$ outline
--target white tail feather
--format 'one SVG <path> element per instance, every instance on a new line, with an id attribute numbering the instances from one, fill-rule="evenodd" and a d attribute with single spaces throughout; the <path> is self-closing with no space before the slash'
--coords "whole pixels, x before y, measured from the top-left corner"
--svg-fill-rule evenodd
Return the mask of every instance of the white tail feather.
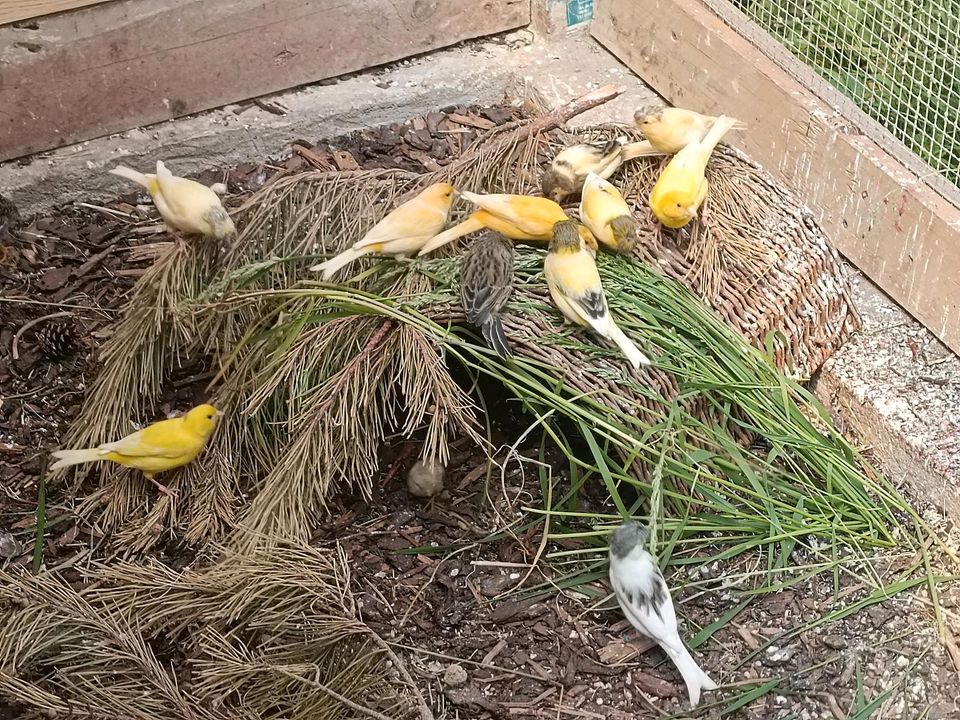
<path id="1" fill-rule="evenodd" d="M 144 174 L 125 166 L 120 165 L 108 171 L 109 173 L 128 179 L 146 188 L 149 183 L 149 178 Z"/>
<path id="2" fill-rule="evenodd" d="M 699 666 L 685 647 L 681 646 L 679 652 L 673 648 L 665 648 L 682 676 L 686 686 L 691 707 L 696 707 L 699 703 L 702 690 L 715 690 L 718 686 Z"/>
<path id="3" fill-rule="evenodd" d="M 348 248 L 333 258 L 317 265 L 311 267 L 309 271 L 322 271 L 322 278 L 324 281 L 328 280 L 340 269 L 368 252 L 364 250 L 356 250 L 352 248 Z"/>
<path id="4" fill-rule="evenodd" d="M 634 369 L 638 369 L 642 365 L 651 365 L 650 361 L 640 349 L 623 332 L 610 317 L 607 337 L 616 344 L 619 348 L 627 357 Z"/>
<path id="5" fill-rule="evenodd" d="M 54 470 L 78 464 L 95 461 L 103 459 L 103 452 L 98 448 L 86 448 L 88 449 L 60 450 L 52 452 L 53 457 L 58 458 L 57 462 L 50 466 L 49 470 Z"/>

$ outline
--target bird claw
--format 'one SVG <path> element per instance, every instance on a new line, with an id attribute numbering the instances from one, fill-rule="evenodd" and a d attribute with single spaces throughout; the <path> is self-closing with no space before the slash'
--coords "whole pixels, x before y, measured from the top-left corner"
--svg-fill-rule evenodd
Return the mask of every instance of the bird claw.
<path id="1" fill-rule="evenodd" d="M 164 485 L 152 478 L 148 478 L 156 487 L 161 494 L 166 496 L 172 499 L 176 499 L 176 493 Z"/>

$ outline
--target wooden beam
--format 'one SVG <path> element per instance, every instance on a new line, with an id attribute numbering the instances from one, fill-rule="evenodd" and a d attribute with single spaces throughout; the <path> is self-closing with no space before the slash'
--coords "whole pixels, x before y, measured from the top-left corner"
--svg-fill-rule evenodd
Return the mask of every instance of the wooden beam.
<path id="1" fill-rule="evenodd" d="M 184 115 L 383 64 L 473 38 L 522 26 L 530 21 L 530 0 L 485 0 L 481 3 L 432 0 L 230 0 L 117 0 L 95 8 L 66 13 L 39 20 L 39 30 L 0 27 L 0 47 L 10 48 L 0 73 L 0 161 Z"/>
<path id="2" fill-rule="evenodd" d="M 743 149 L 781 181 L 792 188 L 811 207 L 834 245 L 872 280 L 956 352 L 960 353 L 960 211 L 851 123 L 721 19 L 700 0 L 599 0 L 592 34 L 672 104 L 714 114 L 724 111 L 749 123 L 748 132 L 730 135 L 730 142 Z"/>
<path id="3" fill-rule="evenodd" d="M 111 0 L 6 0 L 0 4 L 0 25 L 36 18 L 47 15 L 103 3 Z"/>

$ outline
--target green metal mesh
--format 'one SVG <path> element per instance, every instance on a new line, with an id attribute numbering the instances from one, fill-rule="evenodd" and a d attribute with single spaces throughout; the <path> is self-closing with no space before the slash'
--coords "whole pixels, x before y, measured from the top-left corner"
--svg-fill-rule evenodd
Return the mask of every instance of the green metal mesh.
<path id="1" fill-rule="evenodd" d="M 732 4 L 785 45 L 791 52 L 843 93 L 955 186 L 960 183 L 960 0 L 732 0 Z"/>

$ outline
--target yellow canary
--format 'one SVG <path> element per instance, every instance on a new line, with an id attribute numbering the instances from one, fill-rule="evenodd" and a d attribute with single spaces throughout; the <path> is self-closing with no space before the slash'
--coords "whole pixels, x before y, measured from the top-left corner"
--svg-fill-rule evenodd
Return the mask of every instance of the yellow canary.
<path id="1" fill-rule="evenodd" d="M 115 442 L 106 443 L 94 448 L 55 451 L 51 453 L 58 461 L 49 467 L 52 470 L 89 462 L 107 460 L 140 470 L 163 494 L 171 494 L 168 489 L 154 479 L 152 475 L 180 467 L 189 463 L 197 456 L 216 427 L 216 418 L 222 414 L 211 405 L 203 404 L 193 408 L 183 416 L 156 422 Z"/>
<path id="2" fill-rule="evenodd" d="M 163 220 L 171 230 L 221 239 L 234 235 L 236 231 L 233 222 L 224 208 L 218 195 L 227 189 L 219 183 L 209 187 L 195 181 L 173 175 L 160 160 L 156 162 L 156 174 L 144 174 L 124 166 L 113 168 L 109 172 L 132 181 L 146 188 Z"/>
<path id="3" fill-rule="evenodd" d="M 541 178 L 541 189 L 544 196 L 558 203 L 563 202 L 566 198 L 579 192 L 587 175 L 592 172 L 605 179 L 610 177 L 626 161 L 640 156 L 662 154 L 655 151 L 647 141 L 626 144 L 626 138 L 622 137 L 610 141 L 577 144 L 564 149 L 557 154 Z"/>
<path id="4" fill-rule="evenodd" d="M 457 225 L 435 236 L 421 248 L 419 255 L 424 255 L 458 238 L 485 228 L 498 232 L 513 240 L 548 242 L 552 235 L 554 224 L 570 219 L 556 202 L 542 197 L 502 194 L 480 195 L 465 191 L 460 194 L 480 208 Z"/>
<path id="5" fill-rule="evenodd" d="M 649 205 L 653 213 L 662 224 L 671 228 L 682 228 L 695 217 L 707 194 L 708 188 L 705 171 L 710 156 L 717 143 L 737 121 L 721 115 L 702 139 L 695 140 L 678 152 L 670 161 L 661 173 L 649 197 Z"/>
<path id="6" fill-rule="evenodd" d="M 675 154 L 692 142 L 701 140 L 707 132 L 717 121 L 718 117 L 703 115 L 685 109 L 673 107 L 649 108 L 638 109 L 634 115 L 634 122 L 642 131 L 653 149 L 666 154 Z M 731 129 L 742 130 L 746 128 L 745 124 L 734 119 Z"/>
<path id="7" fill-rule="evenodd" d="M 631 254 L 637 242 L 637 225 L 631 209 L 617 189 L 609 182 L 596 174 L 589 173 L 584 183 L 581 197 L 580 212 L 580 219 L 601 244 L 613 250 L 625 254 Z"/>
<path id="8" fill-rule="evenodd" d="M 504 359 L 512 356 L 512 351 L 503 329 L 499 313 L 506 304 L 513 290 L 514 264 L 515 249 L 512 243 L 501 235 L 488 231 L 472 243 L 462 257 L 460 268 L 460 294 L 467 321 L 480 329 L 488 344 Z"/>
<path id="9" fill-rule="evenodd" d="M 610 314 L 598 271 L 593 258 L 583 245 L 575 223 L 570 221 L 557 223 L 544 264 L 544 271 L 551 297 L 559 310 L 567 320 L 577 325 L 590 327 L 596 334 L 615 343 L 626 356 L 634 368 L 651 363 L 648 359 L 616 324 Z"/>
<path id="10" fill-rule="evenodd" d="M 357 242 L 333 258 L 310 268 L 311 271 L 323 271 L 322 280 L 329 280 L 340 268 L 365 255 L 374 253 L 399 257 L 408 256 L 423 247 L 425 243 L 439 233 L 446 223 L 455 194 L 453 186 L 448 183 L 437 183 L 427 187 L 412 199 L 402 204 L 386 215 Z"/>

